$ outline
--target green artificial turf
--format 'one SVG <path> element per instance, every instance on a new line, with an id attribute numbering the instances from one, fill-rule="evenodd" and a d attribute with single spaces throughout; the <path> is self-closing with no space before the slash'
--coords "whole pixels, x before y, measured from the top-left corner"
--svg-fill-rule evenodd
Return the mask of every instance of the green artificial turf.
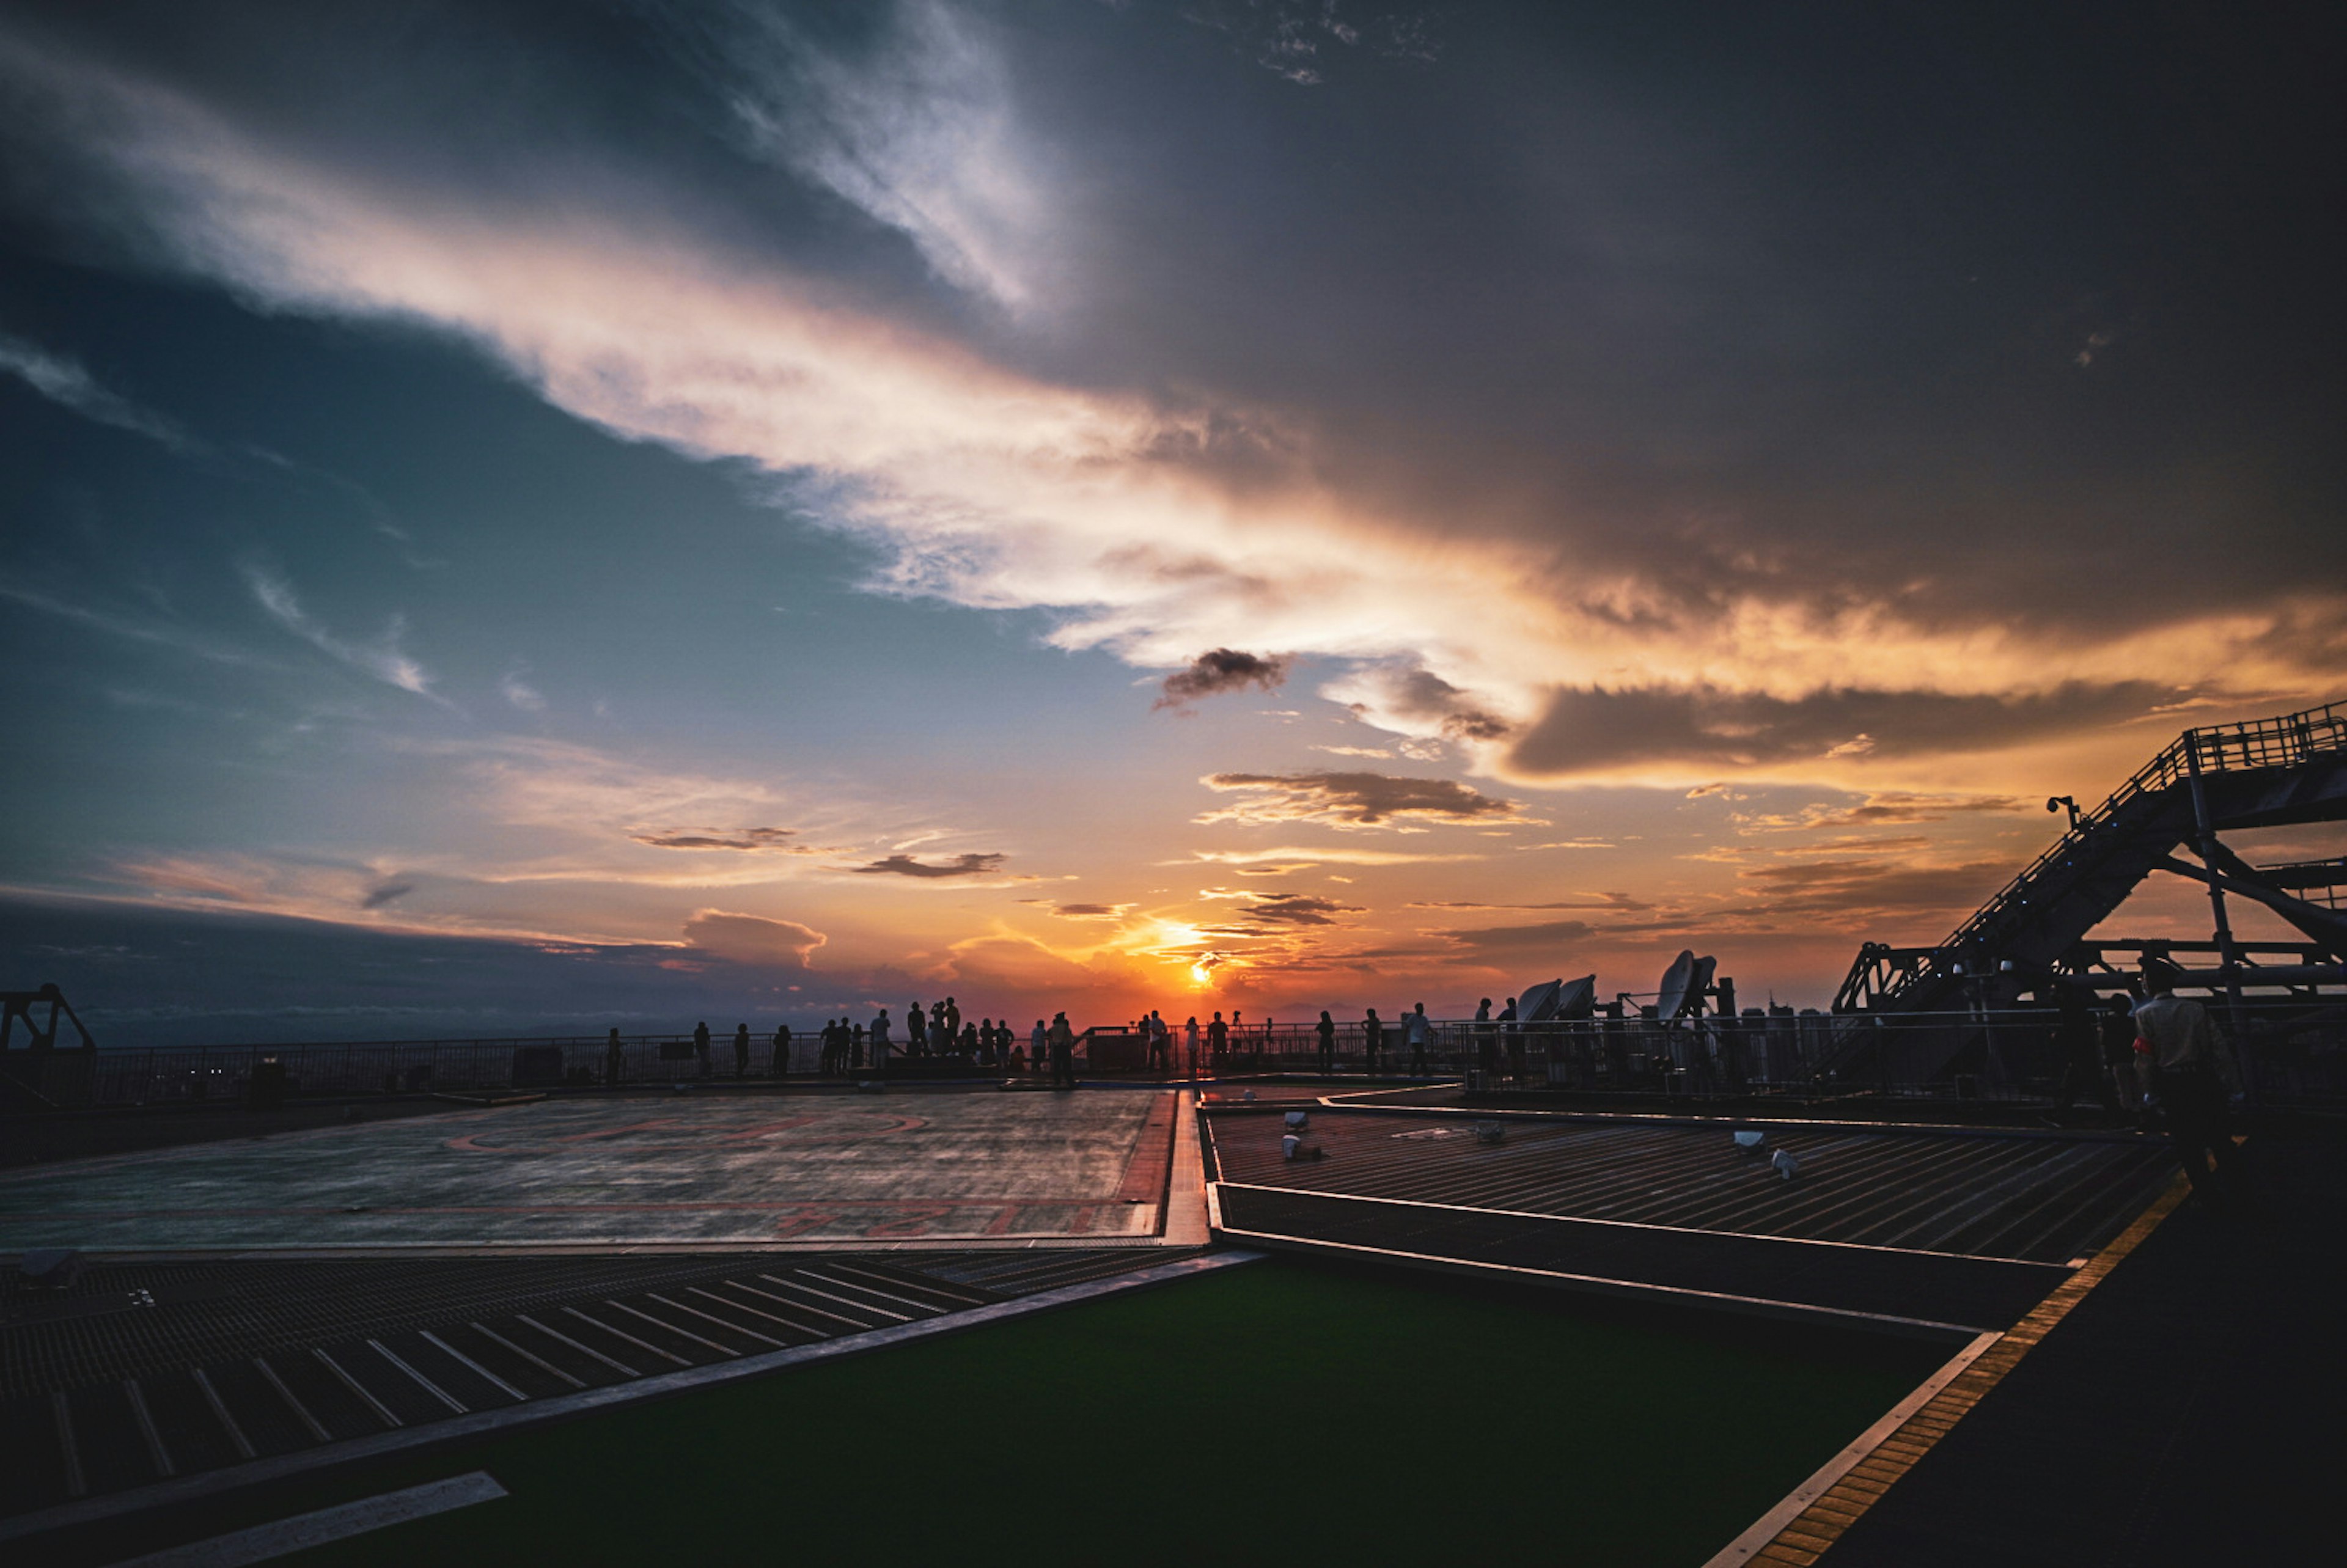
<path id="1" fill-rule="evenodd" d="M 305 1563 L 1170 1563 L 1344 1561 L 1699 1564 L 1908 1391 L 1950 1352 L 1933 1346 L 1857 1339 L 1743 1320 L 1596 1308 L 1566 1297 L 1272 1261 L 511 1436 L 320 1484 L 286 1486 L 263 1518 L 480 1468 L 513 1495 L 287 1559 Z"/>

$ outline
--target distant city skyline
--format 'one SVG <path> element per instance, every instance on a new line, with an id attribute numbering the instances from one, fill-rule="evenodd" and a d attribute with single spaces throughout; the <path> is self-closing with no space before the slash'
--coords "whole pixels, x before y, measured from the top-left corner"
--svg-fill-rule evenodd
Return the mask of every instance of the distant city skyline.
<path id="1" fill-rule="evenodd" d="M 58 981 L 105 1041 L 795 1026 L 955 995 L 969 1018 L 1465 1011 L 1546 979 L 1597 972 L 1601 993 L 1648 991 L 1679 948 L 1717 955 L 1747 1001 L 1824 1005 L 1860 940 L 1934 941 L 2059 834 L 2049 795 L 2092 805 L 2179 730 L 2347 697 L 2341 108 L 2314 20 L 2092 5 L 1936 13 L 1148 0 L 837 5 L 29 4 L 0 15 L 0 602 L 8 726 L 0 987 Z M 2205 894 L 2153 884 L 2115 924 L 2206 933 Z M 2265 859 L 2347 851 L 2330 828 L 2242 836 Z"/>

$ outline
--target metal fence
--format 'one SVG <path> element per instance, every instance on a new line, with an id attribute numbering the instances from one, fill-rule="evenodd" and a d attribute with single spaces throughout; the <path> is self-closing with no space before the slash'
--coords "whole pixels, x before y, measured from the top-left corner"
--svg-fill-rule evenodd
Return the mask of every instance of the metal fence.
<path id="1" fill-rule="evenodd" d="M 738 1075 L 732 1036 L 712 1036 L 705 1064 L 690 1035 L 622 1036 L 615 1059 L 608 1036 L 515 1038 L 11 1051 L 0 1062 L 0 1080 L 18 1095 L 59 1108 L 242 1102 L 250 1096 L 257 1068 L 272 1060 L 284 1069 L 283 1092 L 292 1097 L 495 1091 L 566 1087 L 663 1084 Z M 794 1033 L 780 1071 L 786 1075 L 813 1073 L 818 1066 L 818 1039 Z M 753 1039 L 739 1074 L 772 1080 L 778 1073 L 772 1039 Z"/>
<path id="2" fill-rule="evenodd" d="M 1395 1021 L 1383 1024 L 1381 1049 L 1371 1061 L 1363 1022 L 1338 1026 L 1331 1066 L 1336 1071 L 1459 1077 L 1471 1089 L 1714 1100 L 1778 1098 L 1806 1102 L 1855 1097 L 1918 1102 L 2043 1102 L 2065 1088 L 2080 1100 L 2099 1099 L 2102 1072 L 2065 1080 L 2069 1061 L 2056 1037 L 2055 1009 L 2011 1009 L 1974 1012 L 1861 1015 L 1749 1009 L 1736 1017 L 1703 1016 L 1667 1025 L 1637 1017 L 1523 1024 L 1436 1020 L 1421 1055 Z M 2302 1003 L 2252 1004 L 2243 1041 L 2226 1041 L 2246 1091 L 2261 1102 L 2347 1105 L 2347 1007 L 2313 1010 Z M 1320 1068 L 1320 1042 L 1311 1027 L 1280 1025 L 1238 1029 L 1220 1061 L 1202 1044 L 1201 1071 L 1313 1072 Z M 2132 1088 L 2131 1069 L 2113 1091 Z"/>
<path id="3" fill-rule="evenodd" d="M 1336 1072 L 1463 1079 L 1471 1089 L 1670 1098 L 2042 1102 L 2061 1087 L 2066 1065 L 2050 1009 L 1876 1016 L 1750 1009 L 1737 1017 L 1702 1016 L 1666 1026 L 1638 1017 L 1531 1024 L 1431 1020 L 1423 1051 L 1413 1050 L 1399 1020 L 1387 1021 L 1373 1057 L 1364 1020 L 1338 1025 L 1327 1065 Z M 457 1093 L 815 1077 L 821 1064 L 819 1038 L 795 1032 L 780 1061 L 771 1038 L 755 1038 L 738 1064 L 731 1035 L 714 1035 L 704 1061 L 687 1034 L 622 1036 L 615 1056 L 608 1035 L 98 1050 L 9 1050 L 0 1057 L 0 1087 L 14 1110 L 246 1102 L 263 1061 L 280 1063 L 288 1097 Z M 2347 1104 L 2347 1009 L 2251 1004 L 2246 1040 L 2234 1053 L 2256 1098 L 2271 1103 Z M 1251 1022 L 1229 1031 L 1218 1055 L 1203 1031 L 1194 1056 L 1177 1027 L 1168 1066 L 1141 1066 L 1141 1076 L 1320 1071 L 1321 1043 L 1311 1023 Z M 953 1059 L 907 1060 L 900 1045 L 891 1055 L 897 1072 L 976 1069 Z M 2092 1097 L 2093 1083 L 2072 1083 L 2073 1092 Z"/>

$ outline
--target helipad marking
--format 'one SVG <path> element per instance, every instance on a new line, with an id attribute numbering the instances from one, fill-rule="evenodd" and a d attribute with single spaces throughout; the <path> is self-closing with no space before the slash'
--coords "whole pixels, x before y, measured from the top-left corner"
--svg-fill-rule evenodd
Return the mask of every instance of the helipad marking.
<path id="1" fill-rule="evenodd" d="M 231 1568 L 270 1560 L 387 1527 L 509 1495 L 486 1471 L 473 1472 L 308 1513 L 128 1560 L 115 1568 Z"/>

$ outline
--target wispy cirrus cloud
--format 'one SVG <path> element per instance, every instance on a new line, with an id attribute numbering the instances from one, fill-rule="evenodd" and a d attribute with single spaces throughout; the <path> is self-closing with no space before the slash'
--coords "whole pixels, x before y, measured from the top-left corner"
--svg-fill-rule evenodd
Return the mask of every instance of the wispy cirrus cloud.
<path id="1" fill-rule="evenodd" d="M 108 390 L 76 358 L 48 351 L 21 338 L 0 332 L 0 374 L 13 376 L 46 399 L 96 422 L 144 436 L 180 453 L 200 451 L 204 446 L 173 419 Z"/>
<path id="2" fill-rule="evenodd" d="M 265 568 L 248 564 L 242 573 L 254 600 L 283 629 L 333 658 L 384 683 L 417 695 L 432 697 L 430 675 L 399 647 L 405 631 L 404 618 L 395 614 L 382 639 L 374 642 L 357 642 L 337 636 L 304 610 L 290 581 Z"/>

